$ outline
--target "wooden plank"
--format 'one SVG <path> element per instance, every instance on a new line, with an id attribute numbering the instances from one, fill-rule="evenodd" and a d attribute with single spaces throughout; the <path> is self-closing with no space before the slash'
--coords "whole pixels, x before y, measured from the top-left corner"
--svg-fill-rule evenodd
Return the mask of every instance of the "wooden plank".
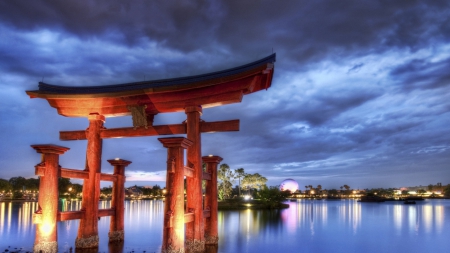
<path id="1" fill-rule="evenodd" d="M 204 210 L 203 213 L 203 217 L 205 218 L 209 218 L 210 216 L 211 211 L 209 210 Z"/>
<path id="2" fill-rule="evenodd" d="M 185 166 L 184 169 L 184 176 L 189 177 L 193 177 L 194 175 L 194 170 L 192 168 Z"/>
<path id="3" fill-rule="evenodd" d="M 71 169 L 65 168 L 61 168 L 61 174 L 60 176 L 64 178 L 68 178 L 83 179 L 89 179 L 89 175 L 88 171 Z"/>
<path id="4" fill-rule="evenodd" d="M 112 216 L 116 215 L 115 214 L 115 208 L 112 208 L 108 209 L 99 209 L 98 212 L 99 217 Z"/>
<path id="5" fill-rule="evenodd" d="M 186 134 L 186 128 L 185 124 L 176 124 L 172 125 L 149 126 L 146 130 L 143 126 L 136 129 L 132 127 L 126 128 L 106 129 L 102 131 L 100 135 L 102 139 L 107 138 L 112 138 L 133 137 L 156 136 L 163 135 Z"/>
<path id="6" fill-rule="evenodd" d="M 100 178 L 101 181 L 108 181 L 115 182 L 117 180 L 117 176 L 116 175 L 101 173 Z"/>
<path id="7" fill-rule="evenodd" d="M 200 129 L 202 133 L 226 132 L 235 131 L 239 131 L 239 128 L 240 120 L 236 119 L 236 120 L 221 121 L 213 122 L 202 122 L 200 126 Z"/>
<path id="8" fill-rule="evenodd" d="M 202 179 L 205 180 L 209 180 L 210 182 L 211 178 L 211 174 L 206 172 L 203 172 L 203 174 Z"/>
<path id="9" fill-rule="evenodd" d="M 192 212 L 187 212 L 189 213 L 185 213 L 184 216 L 184 223 L 186 223 L 193 222 L 194 220 L 194 213 Z"/>
<path id="10" fill-rule="evenodd" d="M 105 129 L 101 130 L 100 135 L 102 139 L 111 138 L 136 137 L 154 136 L 165 135 L 186 134 L 186 124 L 174 124 L 172 125 L 168 125 L 150 126 L 146 129 L 142 127 L 135 129 L 133 127 L 121 128 Z M 233 131 L 239 131 L 239 120 L 231 120 L 227 121 L 207 122 L 201 122 L 200 129 L 202 133 L 226 132 Z M 60 140 L 86 140 L 86 130 L 79 130 L 77 131 L 60 131 Z"/>
<path id="11" fill-rule="evenodd" d="M 60 140 L 85 140 L 87 139 L 86 134 L 87 131 L 85 130 L 82 130 L 78 131 L 60 131 Z"/>
<path id="12" fill-rule="evenodd" d="M 84 211 L 68 211 L 66 212 L 58 212 L 57 216 L 57 220 L 60 221 L 64 221 L 71 220 L 80 219 L 83 217 L 84 213 Z"/>
<path id="13" fill-rule="evenodd" d="M 35 175 L 40 176 L 44 176 L 45 174 L 45 166 L 36 166 L 35 169 Z"/>

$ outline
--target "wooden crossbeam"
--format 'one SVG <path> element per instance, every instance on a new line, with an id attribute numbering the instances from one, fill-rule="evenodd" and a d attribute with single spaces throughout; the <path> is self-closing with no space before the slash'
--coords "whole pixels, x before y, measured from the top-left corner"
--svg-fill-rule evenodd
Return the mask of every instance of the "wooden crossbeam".
<path id="1" fill-rule="evenodd" d="M 68 211 L 64 212 L 58 212 L 57 217 L 57 221 L 64 221 L 71 220 L 80 219 L 83 217 L 84 213 L 84 211 Z"/>
<path id="2" fill-rule="evenodd" d="M 138 137 L 153 136 L 165 135 L 186 134 L 186 124 L 174 124 L 172 125 L 168 125 L 150 126 L 146 129 L 142 127 L 135 129 L 133 127 L 123 128 L 104 129 L 100 131 L 100 136 L 102 139 L 111 138 Z M 224 132 L 235 131 L 239 131 L 239 120 L 231 120 L 227 121 L 207 122 L 201 122 L 200 127 L 200 131 L 203 133 Z M 86 135 L 88 130 L 78 130 L 76 131 L 60 131 L 60 140 L 66 140 L 64 141 L 75 140 L 86 140 Z"/>
<path id="3" fill-rule="evenodd" d="M 65 168 L 61 168 L 60 172 L 60 176 L 64 178 L 79 179 L 89 179 L 89 173 L 88 171 L 72 169 Z M 116 175 L 101 173 L 100 176 L 100 180 L 103 181 L 110 181 L 114 182 L 118 179 Z M 43 172 L 39 171 L 40 174 L 37 175 L 43 176 Z"/>
<path id="4" fill-rule="evenodd" d="M 115 208 L 111 208 L 109 209 L 99 209 L 98 212 L 98 216 L 101 217 L 110 216 L 114 216 L 115 214 Z"/>
<path id="5" fill-rule="evenodd" d="M 185 166 L 184 169 L 184 176 L 189 177 L 193 177 L 194 175 L 194 170 L 192 168 Z"/>
<path id="6" fill-rule="evenodd" d="M 101 173 L 100 176 L 100 180 L 103 181 L 110 181 L 115 182 L 117 180 L 117 176 L 116 175 Z"/>
<path id="7" fill-rule="evenodd" d="M 211 179 L 211 173 L 203 172 L 202 178 L 203 180 L 207 180 L 210 181 Z"/>
<path id="8" fill-rule="evenodd" d="M 209 218 L 211 215 L 211 211 L 209 210 L 203 210 L 203 217 L 205 218 Z"/>
<path id="9" fill-rule="evenodd" d="M 188 223 L 194 221 L 194 213 L 192 212 L 186 212 L 184 215 L 184 223 Z"/>
<path id="10" fill-rule="evenodd" d="M 65 178 L 82 179 L 89 179 L 89 173 L 88 171 L 72 169 L 65 168 L 61 168 L 61 177 Z"/>

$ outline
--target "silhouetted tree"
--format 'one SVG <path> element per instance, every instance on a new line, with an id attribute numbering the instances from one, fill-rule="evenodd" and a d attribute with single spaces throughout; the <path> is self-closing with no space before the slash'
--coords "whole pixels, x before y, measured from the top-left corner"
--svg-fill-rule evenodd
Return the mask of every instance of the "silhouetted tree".
<path id="1" fill-rule="evenodd" d="M 9 182 L 13 190 L 16 191 L 22 190 L 25 186 L 26 188 L 26 181 L 27 181 L 24 177 L 20 177 L 20 176 L 18 177 L 14 177 L 10 178 Z"/>
<path id="2" fill-rule="evenodd" d="M 59 178 L 58 181 L 58 188 L 59 194 L 67 193 L 72 184 L 71 183 L 69 178 Z"/>
<path id="3" fill-rule="evenodd" d="M 220 201 L 230 197 L 232 190 L 232 182 L 234 181 L 235 177 L 234 173 L 230 170 L 230 167 L 226 164 L 221 164 L 218 170 L 218 193 Z"/>
<path id="4" fill-rule="evenodd" d="M 235 175 L 237 179 L 238 177 L 239 182 L 238 189 L 239 187 L 238 196 L 239 198 L 241 194 L 241 177 L 242 179 L 245 175 L 245 173 L 244 168 L 240 168 L 235 170 Z"/>
<path id="5" fill-rule="evenodd" d="M 0 179 L 0 191 L 4 191 L 6 192 L 11 190 L 12 188 L 11 184 L 9 183 L 10 182 L 4 179 Z"/>
<path id="6" fill-rule="evenodd" d="M 448 184 L 447 187 L 444 188 L 443 192 L 446 197 L 450 197 L 450 184 Z"/>
<path id="7" fill-rule="evenodd" d="M 260 191 L 258 193 L 258 198 L 262 201 L 269 205 L 270 209 L 278 206 L 281 202 L 286 200 L 287 197 L 291 194 L 290 191 L 281 191 L 278 186 L 273 186 L 267 187 L 265 184 Z"/>

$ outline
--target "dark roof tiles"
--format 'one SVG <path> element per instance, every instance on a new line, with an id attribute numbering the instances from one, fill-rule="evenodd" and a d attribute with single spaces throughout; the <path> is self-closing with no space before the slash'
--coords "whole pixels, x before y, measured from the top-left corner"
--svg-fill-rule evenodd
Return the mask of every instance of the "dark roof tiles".
<path id="1" fill-rule="evenodd" d="M 237 75 L 261 66 L 268 63 L 274 63 L 276 59 L 276 53 L 254 62 L 237 67 L 225 70 L 199 75 L 184 77 L 148 81 L 136 82 L 112 85 L 96 86 L 63 86 L 48 84 L 43 82 L 39 82 L 39 93 L 62 94 L 88 94 L 109 93 L 129 91 L 173 86 L 186 85 L 199 82 L 203 82 L 219 78 Z"/>

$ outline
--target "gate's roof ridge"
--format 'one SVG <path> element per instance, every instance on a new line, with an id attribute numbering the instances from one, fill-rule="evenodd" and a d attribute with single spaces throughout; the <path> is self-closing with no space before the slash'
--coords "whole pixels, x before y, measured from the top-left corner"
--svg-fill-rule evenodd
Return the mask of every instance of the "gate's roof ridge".
<path id="1" fill-rule="evenodd" d="M 275 53 L 256 61 L 240 66 L 220 71 L 197 75 L 183 77 L 136 82 L 124 83 L 120 84 L 97 86 L 67 86 L 55 85 L 42 82 L 39 82 L 39 90 L 31 92 L 50 94 L 62 94 L 60 95 L 68 94 L 89 94 L 110 93 L 157 88 L 169 88 L 172 86 L 180 88 L 180 86 L 187 85 L 194 83 L 203 82 L 210 80 L 238 75 L 262 66 L 268 63 L 274 63 L 276 59 L 276 55 Z"/>

